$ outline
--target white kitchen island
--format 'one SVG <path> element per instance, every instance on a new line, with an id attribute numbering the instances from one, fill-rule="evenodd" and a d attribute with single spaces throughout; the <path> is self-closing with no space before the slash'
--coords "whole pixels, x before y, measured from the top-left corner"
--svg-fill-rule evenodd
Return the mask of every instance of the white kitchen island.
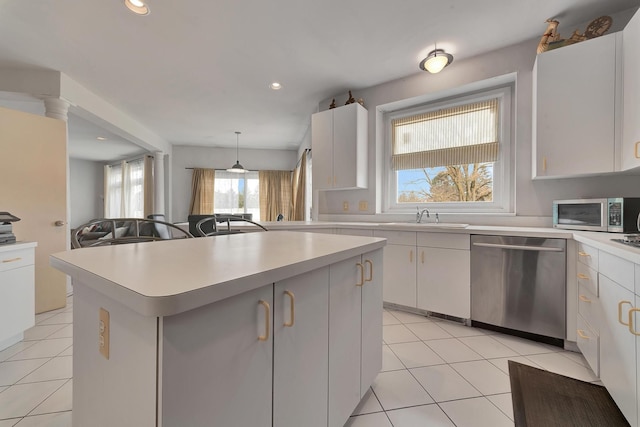
<path id="1" fill-rule="evenodd" d="M 273 231 L 267 232 L 80 249 L 52 255 L 51 264 L 72 277 L 74 288 L 73 426 L 244 427 L 343 426 L 381 368 L 382 330 L 382 248 L 386 242 L 379 238 Z"/>

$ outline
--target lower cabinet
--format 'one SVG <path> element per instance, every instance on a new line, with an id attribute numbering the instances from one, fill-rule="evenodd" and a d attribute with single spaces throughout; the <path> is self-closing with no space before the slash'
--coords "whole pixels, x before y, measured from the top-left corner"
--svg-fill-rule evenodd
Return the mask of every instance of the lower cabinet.
<path id="1" fill-rule="evenodd" d="M 416 246 L 412 246 L 388 244 L 385 248 L 384 257 L 383 300 L 387 302 L 409 307 L 416 307 Z"/>
<path id="2" fill-rule="evenodd" d="M 77 286 L 74 298 L 74 424 L 101 427 L 132 425 L 143 427 L 247 427 L 343 427 L 382 367 L 382 248 L 266 286 L 179 314 L 159 318 L 143 316 L 84 286 Z M 97 350 L 98 313 L 102 307 L 110 313 L 110 353 L 107 359 Z"/>
<path id="3" fill-rule="evenodd" d="M 600 330 L 600 378 L 624 415 L 632 426 L 636 426 L 638 421 L 638 406 L 636 391 L 637 374 L 636 369 L 636 337 L 629 332 L 629 311 L 635 301 L 634 293 L 600 273 L 599 280 L 599 289 L 602 312 L 602 322 Z"/>
<path id="4" fill-rule="evenodd" d="M 417 308 L 466 319 L 470 318 L 470 251 L 466 250 L 420 247 L 417 273 Z"/>
<path id="5" fill-rule="evenodd" d="M 382 251 L 378 250 L 331 265 L 330 270 L 329 305 L 329 352 L 328 427 L 342 427 L 362 398 L 382 367 L 381 351 L 382 341 L 382 287 L 381 279 Z"/>

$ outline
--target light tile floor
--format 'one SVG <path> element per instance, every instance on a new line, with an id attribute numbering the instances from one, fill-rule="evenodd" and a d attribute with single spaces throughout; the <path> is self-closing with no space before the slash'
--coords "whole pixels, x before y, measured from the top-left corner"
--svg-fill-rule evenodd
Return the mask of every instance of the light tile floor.
<path id="1" fill-rule="evenodd" d="M 345 427 L 411 427 L 424 426 L 489 427 L 514 426 L 507 362 L 512 360 L 591 382 L 598 382 L 581 355 L 554 347 L 446 321 L 393 310 L 385 310 L 383 321 L 383 369 Z M 72 310 L 73 298 L 69 296 L 67 308 L 36 315 L 36 326 L 25 332 L 25 339 L 0 353 L 0 427 L 71 427 L 72 389 Z"/>
<path id="2" fill-rule="evenodd" d="M 365 396 L 345 427 L 497 427 L 514 425 L 508 370 L 508 359 L 601 385 L 580 354 L 566 351 L 560 348 L 439 319 L 385 309 L 383 317 L 383 368 L 371 389 Z"/>

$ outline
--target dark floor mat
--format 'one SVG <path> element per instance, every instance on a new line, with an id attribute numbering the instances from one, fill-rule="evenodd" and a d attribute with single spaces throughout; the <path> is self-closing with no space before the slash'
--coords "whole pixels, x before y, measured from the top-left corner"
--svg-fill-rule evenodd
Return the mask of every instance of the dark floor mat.
<path id="1" fill-rule="evenodd" d="M 586 427 L 590 426 L 599 427 L 605 426 L 609 427 L 630 426 L 604 387 L 528 366 L 509 360 L 509 373 L 512 393 L 515 427 L 549 427 L 554 426 L 563 427 L 567 426 Z"/>

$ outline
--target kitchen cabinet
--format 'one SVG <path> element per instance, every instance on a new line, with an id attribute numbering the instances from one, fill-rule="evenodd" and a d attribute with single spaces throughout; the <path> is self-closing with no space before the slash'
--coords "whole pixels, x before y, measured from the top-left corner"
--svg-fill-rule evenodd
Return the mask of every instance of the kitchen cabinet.
<path id="1" fill-rule="evenodd" d="M 428 233 L 417 233 L 417 243 L 419 255 L 417 266 L 417 308 L 437 313 L 444 314 L 464 319 L 470 319 L 470 239 L 468 234 Z"/>
<path id="2" fill-rule="evenodd" d="M 0 247 L 0 351 L 23 339 L 24 331 L 33 326 L 35 322 L 34 253 L 35 242 L 34 243 L 20 244 L 7 245 Z"/>
<path id="3" fill-rule="evenodd" d="M 367 150 L 367 126 L 368 118 L 366 109 L 357 103 L 347 105 L 312 114 L 313 190 L 320 190 L 367 188 L 367 163 L 368 159 Z"/>
<path id="4" fill-rule="evenodd" d="M 337 263 L 330 267 L 329 306 L 329 353 L 328 426 L 333 427 L 342 427 L 382 367 L 381 352 L 376 349 L 382 346 L 381 326 L 382 322 L 382 296 L 380 278 L 380 263 L 382 259 L 382 251 L 378 250 Z"/>
<path id="5" fill-rule="evenodd" d="M 634 293 L 601 273 L 599 277 L 600 285 L 600 299 L 602 307 L 602 323 L 600 333 L 600 377 L 603 383 L 626 418 L 632 426 L 637 426 L 637 396 L 636 392 L 637 374 L 636 341 L 635 336 L 629 333 L 628 322 L 628 313 L 634 302 Z"/>
<path id="6" fill-rule="evenodd" d="M 273 339 L 271 313 L 273 306 L 273 285 L 266 286 L 200 308 L 164 318 L 162 322 L 162 358 L 161 367 L 162 425 L 173 426 L 185 425 L 198 426 L 271 426 L 272 406 Z M 111 337 L 117 337 L 114 330 Z M 150 424 L 134 423 L 141 426 Z M 112 340 L 112 348 L 116 346 Z"/>
<path id="7" fill-rule="evenodd" d="M 179 239 L 155 245 L 124 245 L 104 247 L 89 251 L 70 251 L 52 256 L 52 265 L 71 275 L 74 285 L 74 424 L 101 427 L 118 425 L 155 426 L 279 426 L 343 426 L 381 368 L 382 338 L 381 264 L 383 240 L 272 231 L 218 239 Z M 280 251 L 255 251 L 256 247 L 281 247 Z M 136 254 L 135 266 L 122 261 L 130 258 L 132 249 Z M 174 263 L 158 263 L 169 252 Z M 105 267 L 105 258 L 120 268 Z M 188 261 L 188 271 L 181 267 Z M 99 328 L 99 317 L 105 326 Z"/>
<path id="8" fill-rule="evenodd" d="M 640 13 L 637 11 L 622 32 L 623 46 L 622 45 L 623 57 L 623 108 L 622 131 L 622 169 L 627 170 L 640 166 L 640 120 L 637 119 L 640 117 L 640 81 L 637 76 L 640 76 Z"/>
<path id="9" fill-rule="evenodd" d="M 416 286 L 417 272 L 416 261 L 417 257 L 416 236 L 416 232 L 394 231 L 376 231 L 374 236 L 386 238 L 388 243 L 384 250 L 383 289 L 383 300 L 386 302 L 412 308 L 417 308 L 416 297 Z"/>
<path id="10" fill-rule="evenodd" d="M 613 172 L 619 169 L 620 120 L 622 103 L 621 64 L 621 33 L 614 33 L 543 53 L 537 56 L 533 72 L 532 171 L 534 178 L 565 177 Z"/>
<path id="11" fill-rule="evenodd" d="M 328 355 L 329 268 L 324 268 L 276 283 L 274 289 L 273 338 L 274 357 L 273 364 L 273 426 L 289 427 L 307 426 L 312 427 L 327 427 Z"/>

